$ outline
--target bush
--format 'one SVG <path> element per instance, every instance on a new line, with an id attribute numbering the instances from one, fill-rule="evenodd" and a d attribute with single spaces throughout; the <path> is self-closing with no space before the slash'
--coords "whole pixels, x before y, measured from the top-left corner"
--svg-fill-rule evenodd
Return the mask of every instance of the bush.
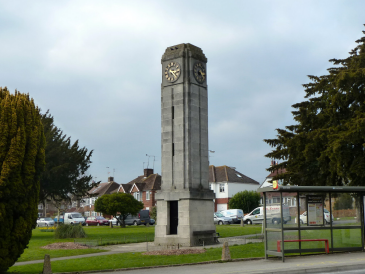
<path id="1" fill-rule="evenodd" d="M 55 231 L 55 237 L 56 239 L 75 238 L 85 238 L 86 236 L 86 234 L 82 226 L 80 225 L 72 225 L 67 224 L 63 225 L 59 225 Z"/>
<path id="2" fill-rule="evenodd" d="M 38 214 L 39 191 L 40 187 L 39 179 L 45 165 L 44 156 L 45 139 L 39 111 L 35 105 L 33 100 L 28 95 L 19 93 L 17 90 L 14 95 L 10 94 L 7 88 L 0 88 L 0 197 L 0 272 L 4 272 L 16 262 L 27 246 L 32 235 L 32 231 L 36 226 L 36 222 Z"/>

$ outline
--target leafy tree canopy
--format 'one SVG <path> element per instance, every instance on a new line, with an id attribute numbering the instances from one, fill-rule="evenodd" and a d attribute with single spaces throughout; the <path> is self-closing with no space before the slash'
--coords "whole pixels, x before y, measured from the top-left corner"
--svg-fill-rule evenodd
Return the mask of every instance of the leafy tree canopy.
<path id="1" fill-rule="evenodd" d="M 353 199 L 349 193 L 342 193 L 336 200 L 334 204 L 334 209 L 337 210 L 348 209 L 352 209 L 353 207 L 353 203 L 354 203 Z"/>
<path id="2" fill-rule="evenodd" d="M 254 209 L 259 206 L 260 196 L 260 194 L 254 191 L 250 191 L 244 190 L 246 191 L 239 192 L 234 195 L 229 201 L 229 205 L 228 203 L 230 209 L 242 209 L 244 213 L 248 213 L 252 211 Z"/>
<path id="3" fill-rule="evenodd" d="M 16 262 L 28 244 L 36 224 L 38 209 L 39 181 L 40 176 L 45 164 L 45 139 L 43 131 L 43 126 L 40 119 L 39 109 L 35 105 L 33 100 L 28 95 L 19 93 L 16 90 L 14 95 L 9 92 L 7 88 L 0 88 L 0 273 L 4 272 Z"/>
<path id="4" fill-rule="evenodd" d="M 46 147 L 45 151 L 46 159 L 46 166 L 40 181 L 40 193 L 39 200 L 42 202 L 48 199 L 56 201 L 69 200 L 75 197 L 79 199 L 87 195 L 87 192 L 92 188 L 98 184 L 96 183 L 91 183 L 92 176 L 87 174 L 87 171 L 91 163 L 91 158 L 93 151 L 88 152 L 88 151 L 85 147 L 81 148 L 79 147 L 78 140 L 72 144 L 70 137 L 67 137 L 59 128 L 54 125 L 54 118 L 47 112 L 41 115 L 41 119 L 44 126 L 44 130 L 46 138 Z"/>
<path id="5" fill-rule="evenodd" d="M 365 185 L 365 80 L 365 36 L 356 41 L 357 45 L 346 59 L 330 59 L 334 66 L 328 69 L 328 74 L 321 76 L 308 76 L 311 82 L 304 85 L 307 100 L 293 105 L 293 112 L 294 119 L 297 123 L 282 129 L 277 129 L 278 134 L 276 139 L 269 139 L 263 140 L 275 149 L 265 157 L 282 160 L 280 164 L 270 167 L 269 172 L 285 168 L 286 172 L 279 175 L 273 179 L 283 179 L 284 184 L 301 185 L 338 185 L 361 186 Z"/>
<path id="6" fill-rule="evenodd" d="M 105 194 L 98 198 L 95 203 L 95 211 L 100 212 L 107 215 L 112 215 L 116 217 L 122 225 L 125 228 L 125 220 L 129 214 L 132 215 L 137 215 L 139 211 L 143 209 L 144 207 L 143 203 L 135 199 L 131 194 L 123 193 L 114 193 L 112 194 Z"/>

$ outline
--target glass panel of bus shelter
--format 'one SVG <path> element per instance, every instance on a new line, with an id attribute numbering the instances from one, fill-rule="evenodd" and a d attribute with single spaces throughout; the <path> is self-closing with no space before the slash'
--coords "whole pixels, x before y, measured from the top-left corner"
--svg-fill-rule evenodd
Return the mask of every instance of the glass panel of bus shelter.
<path id="1" fill-rule="evenodd" d="M 319 230 L 301 230 L 301 240 L 313 240 L 311 241 L 302 241 L 301 244 L 301 250 L 306 249 L 320 249 L 319 253 L 325 252 L 325 241 L 322 241 L 326 239 L 328 240 L 329 247 L 331 247 L 331 230 L 329 229 L 321 229 Z M 301 251 L 304 252 L 306 251 Z"/>
<path id="2" fill-rule="evenodd" d="M 280 193 L 278 192 L 267 192 L 266 195 L 266 228 L 272 228 L 281 229 L 281 216 L 280 212 L 281 208 L 280 197 Z"/>
<path id="3" fill-rule="evenodd" d="M 347 228 L 345 229 L 335 229 L 333 230 L 333 234 L 334 248 L 358 247 L 362 247 L 361 238 L 361 231 L 360 227 L 359 229 L 354 228 L 354 229 Z"/>
<path id="4" fill-rule="evenodd" d="M 279 251 L 277 245 L 278 241 L 281 241 L 281 232 L 279 232 L 267 231 L 267 250 L 272 251 L 278 252 Z"/>
<path id="5" fill-rule="evenodd" d="M 331 196 L 333 222 L 332 226 L 361 226 L 361 215 L 360 202 L 360 198 L 357 194 L 353 193 L 332 193 Z M 328 217 L 329 218 L 329 213 L 327 213 Z M 326 211 L 324 214 L 326 215 Z"/>
<path id="6" fill-rule="evenodd" d="M 298 243 L 299 238 L 299 234 L 298 230 L 291 230 L 289 231 L 284 231 L 284 248 L 285 252 L 292 249 L 299 249 L 299 241 Z"/>
<path id="7" fill-rule="evenodd" d="M 282 203 L 283 211 L 283 227 L 286 228 L 293 227 L 297 227 L 298 215 L 298 210 L 297 193 L 295 192 L 283 192 L 282 195 L 283 205 Z"/>

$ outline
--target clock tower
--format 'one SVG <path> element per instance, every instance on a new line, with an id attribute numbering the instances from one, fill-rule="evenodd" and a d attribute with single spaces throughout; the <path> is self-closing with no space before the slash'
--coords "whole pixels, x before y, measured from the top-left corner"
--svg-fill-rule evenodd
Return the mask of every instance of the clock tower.
<path id="1" fill-rule="evenodd" d="M 215 227 L 213 220 L 214 208 L 213 200 L 215 196 L 213 192 L 209 187 L 208 170 L 209 166 L 208 151 L 208 106 L 206 57 L 201 49 L 191 44 L 181 44 L 168 47 L 162 57 L 161 114 L 161 153 L 162 163 L 161 167 L 162 177 L 161 190 L 156 194 L 158 219 L 155 231 L 155 244 L 167 246 L 172 245 L 195 246 L 203 243 L 208 244 L 214 241 Z"/>

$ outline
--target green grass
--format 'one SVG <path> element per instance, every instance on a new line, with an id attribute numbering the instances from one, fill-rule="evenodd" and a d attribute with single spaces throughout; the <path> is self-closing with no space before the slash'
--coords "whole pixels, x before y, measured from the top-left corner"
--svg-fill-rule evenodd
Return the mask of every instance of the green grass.
<path id="1" fill-rule="evenodd" d="M 262 229 L 262 225 L 260 224 L 256 224 L 252 225 L 244 225 L 246 226 L 242 227 L 239 225 L 217 225 L 216 228 L 216 232 L 218 232 L 222 238 L 228 237 L 241 236 L 255 234 L 261 234 Z"/>
<path id="2" fill-rule="evenodd" d="M 54 239 L 54 232 L 42 233 L 41 230 L 36 228 L 32 232 L 32 237 L 29 243 L 28 248 L 24 250 L 24 252 L 18 260 L 18 262 L 43 259 L 45 254 L 49 254 L 53 258 L 78 255 L 94 253 L 100 252 L 104 252 L 104 250 L 92 249 L 63 250 L 50 250 L 40 248 L 49 244 L 59 242 L 73 242 L 73 239 Z"/>
<path id="3" fill-rule="evenodd" d="M 75 242 L 86 243 L 96 246 L 96 245 L 119 244 L 152 241 L 154 240 L 154 226 L 147 227 L 145 226 L 127 226 L 126 228 L 114 227 L 112 229 L 106 226 L 92 227 L 83 227 L 87 235 L 87 238 L 75 239 L 54 239 L 54 232 L 42 233 L 40 229 L 33 229 L 33 235 L 27 248 L 18 260 L 18 262 L 43 259 L 45 254 L 49 254 L 53 258 L 78 255 L 101 252 L 105 252 L 104 250 L 96 249 L 61 250 L 50 250 L 42 249 L 41 247 L 52 243 L 61 242 Z M 261 225 L 246 225 L 244 228 L 239 225 L 225 225 L 221 226 L 216 226 L 216 229 L 222 238 L 260 233 L 261 233 Z"/>
<path id="4" fill-rule="evenodd" d="M 155 256 L 141 255 L 141 253 L 126 253 L 111 255 L 102 255 L 95 257 L 58 261 L 52 262 L 52 272 L 74 272 L 126 268 L 152 266 L 178 264 L 202 262 L 207 261 L 220 260 L 222 255 L 222 248 L 208 248 L 204 254 L 194 254 L 174 256 L 163 256 L 159 255 Z M 256 243 L 237 246 L 231 246 L 230 249 L 232 259 L 243 258 L 264 257 L 264 243 Z M 42 272 L 43 264 L 34 264 L 30 265 L 10 267 L 9 272 L 32 273 L 38 273 Z"/>

